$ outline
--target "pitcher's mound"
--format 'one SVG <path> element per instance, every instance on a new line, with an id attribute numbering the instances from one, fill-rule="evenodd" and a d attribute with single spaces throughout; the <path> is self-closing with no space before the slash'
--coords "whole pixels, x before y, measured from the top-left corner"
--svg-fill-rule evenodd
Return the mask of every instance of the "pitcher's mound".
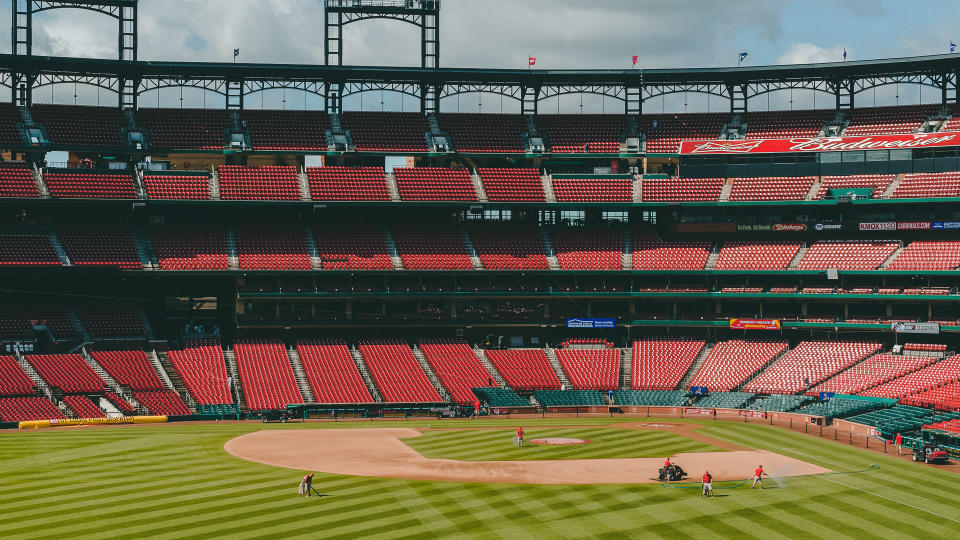
<path id="1" fill-rule="evenodd" d="M 546 445 L 576 445 L 587 444 L 591 441 L 577 438 L 559 437 L 553 437 L 549 438 L 538 438 L 530 440 L 530 443 Z"/>

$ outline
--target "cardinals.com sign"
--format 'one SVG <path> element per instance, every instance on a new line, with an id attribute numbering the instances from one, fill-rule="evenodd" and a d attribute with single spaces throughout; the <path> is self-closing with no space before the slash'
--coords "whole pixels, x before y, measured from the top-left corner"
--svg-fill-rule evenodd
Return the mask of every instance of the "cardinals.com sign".
<path id="1" fill-rule="evenodd" d="M 744 154 L 767 153 L 811 152 L 900 149 L 953 146 L 960 146 L 960 133 L 956 132 L 909 134 L 874 136 L 839 137 L 823 137 L 780 139 L 714 140 L 702 140 L 682 141 L 679 153 L 688 155 L 705 154 Z"/>
<path id="2" fill-rule="evenodd" d="M 781 330 L 781 321 L 777 319 L 730 319 L 730 328 L 733 329 L 756 330 Z"/>

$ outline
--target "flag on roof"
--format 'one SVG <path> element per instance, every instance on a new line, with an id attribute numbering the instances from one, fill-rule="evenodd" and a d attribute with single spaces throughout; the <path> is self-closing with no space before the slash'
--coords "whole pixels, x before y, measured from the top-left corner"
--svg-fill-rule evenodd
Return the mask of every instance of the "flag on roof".
<path id="1" fill-rule="evenodd" d="M 239 48 L 235 48 L 233 51 L 233 56 L 236 57 L 240 54 L 240 50 Z"/>
<path id="2" fill-rule="evenodd" d="M 633 55 L 632 58 L 632 64 L 635 65 L 637 64 L 638 60 L 638 55 Z"/>
<path id="3" fill-rule="evenodd" d="M 847 58 L 847 52 L 845 48 L 843 50 L 843 60 L 845 61 Z"/>
<path id="4" fill-rule="evenodd" d="M 739 55 L 739 60 L 742 62 L 748 55 L 748 53 L 746 52 L 740 52 Z"/>
<path id="5" fill-rule="evenodd" d="M 528 58 L 528 65 L 531 66 L 535 65 L 536 61 L 536 57 L 531 56 L 529 57 Z"/>
<path id="6" fill-rule="evenodd" d="M 950 41 L 950 51 L 951 53 L 955 52 L 956 46 L 957 46 L 954 42 Z"/>

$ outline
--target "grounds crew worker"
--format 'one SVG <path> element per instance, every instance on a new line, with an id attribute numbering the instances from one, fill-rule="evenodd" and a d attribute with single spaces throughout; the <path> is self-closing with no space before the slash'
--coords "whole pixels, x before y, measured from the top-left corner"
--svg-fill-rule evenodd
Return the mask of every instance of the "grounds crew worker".
<path id="1" fill-rule="evenodd" d="M 898 450 L 898 455 L 902 455 L 902 437 L 900 432 L 898 432 L 895 437 L 894 442 L 897 446 Z"/>
<path id="2" fill-rule="evenodd" d="M 517 436 L 518 446 L 522 447 L 523 446 L 523 442 L 524 432 L 522 428 L 523 427 L 519 427 L 517 431 Z"/>
<path id="3" fill-rule="evenodd" d="M 703 495 L 713 496 L 712 489 L 712 475 L 710 475 L 709 471 L 705 471 L 705 472 L 702 478 L 703 490 Z"/>
<path id="4" fill-rule="evenodd" d="M 759 482 L 761 489 L 763 489 L 762 480 L 762 476 L 765 475 L 769 476 L 762 470 L 762 465 L 758 465 L 758 466 L 755 470 L 753 482 L 751 489 L 754 489 Z"/>

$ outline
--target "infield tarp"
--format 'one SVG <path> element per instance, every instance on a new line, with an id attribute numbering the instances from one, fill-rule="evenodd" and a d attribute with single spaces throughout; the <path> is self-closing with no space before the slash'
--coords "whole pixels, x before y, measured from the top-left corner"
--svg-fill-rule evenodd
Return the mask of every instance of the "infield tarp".
<path id="1" fill-rule="evenodd" d="M 124 417 L 108 418 L 93 418 L 41 420 L 20 422 L 17 426 L 21 429 L 30 429 L 68 426 L 91 425 L 132 424 L 164 423 L 168 421 L 167 416 L 135 416 L 131 417 L 125 416 Z"/>

